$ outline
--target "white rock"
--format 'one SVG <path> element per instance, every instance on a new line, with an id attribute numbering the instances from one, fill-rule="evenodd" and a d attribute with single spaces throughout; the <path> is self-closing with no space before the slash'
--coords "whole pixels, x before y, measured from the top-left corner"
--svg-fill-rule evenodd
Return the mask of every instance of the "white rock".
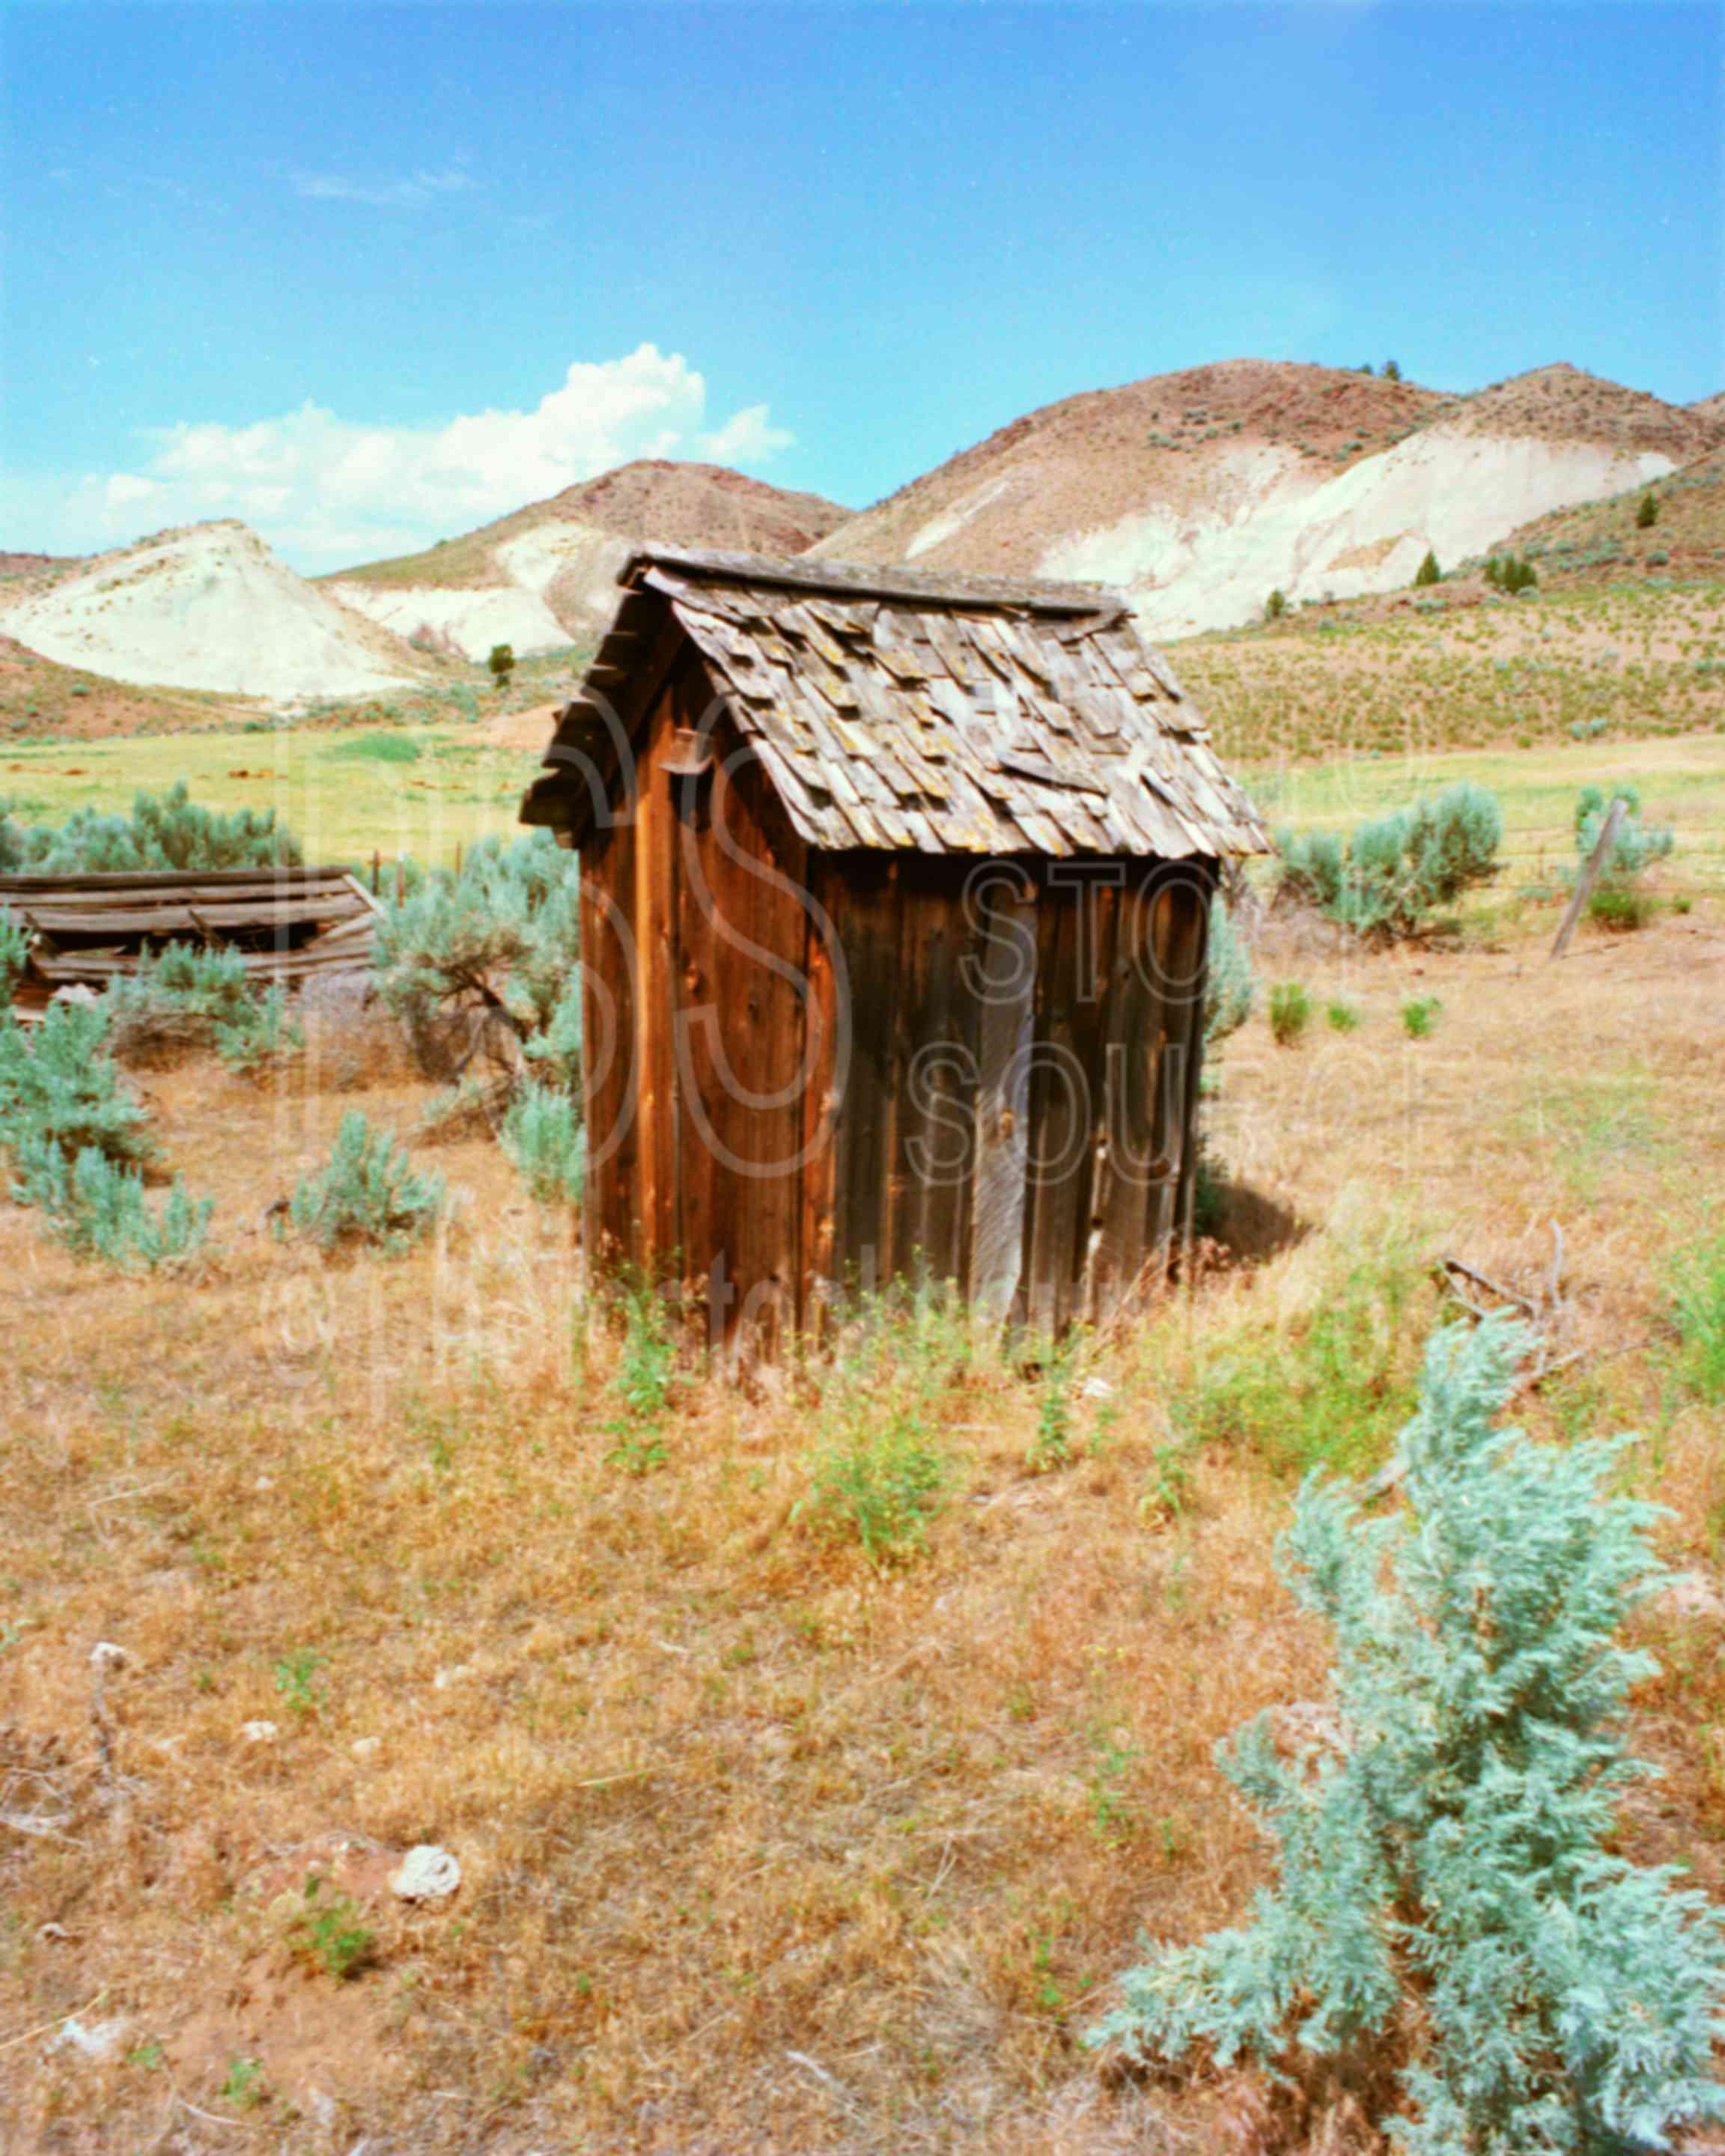
<path id="1" fill-rule="evenodd" d="M 275 1742 L 279 1735 L 278 1726 L 270 1720 L 254 1720 L 242 1725 L 239 1732 L 240 1738 L 247 1743 L 256 1745 L 268 1744 Z"/>
<path id="2" fill-rule="evenodd" d="M 1673 1575 L 1656 1597 L 1655 1605 L 1678 1616 L 1713 1621 L 1725 1619 L 1725 1599 L 1713 1582 L 1700 1571 L 1690 1570 Z"/>
<path id="3" fill-rule="evenodd" d="M 433 1682 L 434 1689 L 441 1691 L 470 1678 L 473 1673 L 470 1666 L 465 1664 L 439 1668 L 434 1674 Z"/>
<path id="4" fill-rule="evenodd" d="M 410 1902 L 443 1900 L 454 1894 L 460 1884 L 461 1872 L 458 1861 L 449 1851 L 436 1845 L 417 1845 L 407 1852 L 398 1869 L 388 1878 L 391 1889 L 398 1898 Z"/>
<path id="5" fill-rule="evenodd" d="M 60 2025 L 54 2043 L 55 2049 L 70 2051 L 92 2061 L 101 2062 L 116 2056 L 124 2039 L 128 2025 L 122 2018 L 85 2025 L 75 2017 L 70 2017 Z"/>
<path id="6" fill-rule="evenodd" d="M 354 1758 L 362 1761 L 367 1761 L 375 1756 L 380 1748 L 382 1740 L 373 1736 L 355 1739 L 350 1747 L 352 1754 Z"/>
<path id="7" fill-rule="evenodd" d="M 126 1666 L 130 1657 L 124 1648 L 112 1642 L 100 1641 L 92 1649 L 89 1659 L 92 1666 L 105 1673 L 118 1670 Z"/>

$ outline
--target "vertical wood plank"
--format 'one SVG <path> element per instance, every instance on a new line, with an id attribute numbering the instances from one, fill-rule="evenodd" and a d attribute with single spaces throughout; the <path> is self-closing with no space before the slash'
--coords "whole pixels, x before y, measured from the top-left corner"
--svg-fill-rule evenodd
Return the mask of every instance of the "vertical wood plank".
<path id="1" fill-rule="evenodd" d="M 680 827 L 679 1075 L 685 1273 L 723 1296 L 712 1310 L 716 1328 L 729 1335 L 744 1321 L 762 1332 L 769 1351 L 780 1325 L 795 1321 L 800 1281 L 807 917 L 799 845 L 775 825 L 754 762 L 724 721 L 714 730 L 715 763 L 708 809 L 687 809 Z"/>
<path id="2" fill-rule="evenodd" d="M 906 1279 L 961 1280 L 962 1231 L 973 1152 L 974 1050 L 957 977 L 962 918 L 962 878 L 947 861 L 911 860 L 900 875 L 899 963 L 895 1004 L 895 1050 L 891 1079 L 895 1103 L 891 1270 Z"/>
<path id="3" fill-rule="evenodd" d="M 805 938 L 804 964 L 809 983 L 809 1007 L 806 1022 L 807 1087 L 803 1104 L 803 1138 L 801 1256 L 797 1317 L 799 1328 L 818 1333 L 836 1287 L 835 1195 L 839 1127 L 843 1108 L 841 1082 L 848 1059 L 843 1033 L 849 1022 L 850 987 L 830 908 L 830 861 L 816 855 L 809 859 L 804 881 L 813 902 Z"/>
<path id="4" fill-rule="evenodd" d="M 1182 1181 L 1189 1158 L 1188 1095 L 1195 1081 L 1192 1043 L 1194 1029 L 1201 1022 L 1201 967 L 1207 911 L 1189 867 L 1160 878 L 1156 893 L 1153 935 L 1163 989 L 1157 1068 L 1156 1133 L 1159 1173 L 1152 1183 L 1146 1234 L 1147 1256 L 1163 1265 L 1169 1255 Z"/>
<path id="5" fill-rule="evenodd" d="M 645 1262 L 655 1272 L 672 1261 L 677 1235 L 677 1102 L 672 1060 L 674 1011 L 673 940 L 675 834 L 671 799 L 662 767 L 675 722 L 675 692 L 669 683 L 651 711 L 639 757 L 641 782 L 635 815 L 635 927 L 641 966 L 636 1032 L 641 1083 L 639 1109 L 641 1224 Z"/>
<path id="6" fill-rule="evenodd" d="M 585 1206 L 588 1247 L 591 1261 L 600 1268 L 641 1260 L 639 1189 L 638 951 L 634 924 L 635 835 L 632 821 L 624 821 L 593 839 L 583 851 L 580 883 L 583 973 L 583 1091 L 588 1161 Z"/>
<path id="7" fill-rule="evenodd" d="M 885 1286 L 891 1273 L 894 1195 L 891 1170 L 894 1134 L 892 1009 L 898 964 L 898 888 L 896 860 L 882 855 L 846 855 L 834 862 L 834 911 L 844 950 L 850 992 L 849 1052 L 835 1163 L 834 1234 L 841 1291 L 847 1297 Z"/>
<path id="8" fill-rule="evenodd" d="M 975 1159 L 971 1190 L 968 1294 L 973 1311 L 989 1323 L 1004 1323 L 1018 1304 L 1024 1278 L 1029 1118 L 1029 1058 L 1034 1036 L 1038 951 L 1035 905 L 1027 883 L 1012 898 L 999 886 L 988 890 L 977 933 L 965 957 L 975 1006 L 978 1073 Z"/>
<path id="9" fill-rule="evenodd" d="M 1044 888 L 1041 901 L 1040 973 L 1036 1019 L 1036 1066 L 1032 1076 L 1029 1168 L 1030 1185 L 1027 1244 L 1025 1316 L 1032 1332 L 1053 1337 L 1065 1329 L 1072 1314 L 1079 1226 L 1089 1178 L 1088 1131 L 1076 1041 L 1081 892 L 1071 889 Z"/>

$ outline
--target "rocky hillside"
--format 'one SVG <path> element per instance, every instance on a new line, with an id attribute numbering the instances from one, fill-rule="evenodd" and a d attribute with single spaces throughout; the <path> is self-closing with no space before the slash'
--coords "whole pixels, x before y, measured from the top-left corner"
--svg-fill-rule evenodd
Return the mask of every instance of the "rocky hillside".
<path id="1" fill-rule="evenodd" d="M 0 631 L 45 659 L 112 680 L 287 700 L 363 694 L 412 680 L 427 670 L 426 662 L 382 629 L 294 573 L 245 524 L 219 521 L 157 533 L 125 549 L 13 578 L 0 585 Z"/>
<path id="2" fill-rule="evenodd" d="M 1658 480 L 1725 441 L 1725 418 L 1706 405 L 1682 408 L 1561 365 L 1543 368 L 1466 397 L 1441 395 L 1404 381 L 1304 365 L 1240 359 L 1070 398 L 1025 416 L 839 527 L 811 550 L 834 557 L 1096 579 L 1126 588 L 1150 631 L 1166 638 L 1239 624 L 1257 617 L 1273 588 L 1296 600 L 1342 598 L 1406 586 L 1429 547 L 1445 563 L 1476 556 L 1532 518 Z"/>
<path id="3" fill-rule="evenodd" d="M 600 627 L 614 603 L 615 575 L 631 546 L 646 541 L 785 554 L 799 552 L 843 521 L 848 512 L 816 495 L 787 492 L 726 468 L 692 462 L 643 460 L 631 463 L 419 554 L 340 572 L 321 581 L 344 603 L 426 648 L 447 648 L 481 660 L 495 643 L 509 643 L 518 654 L 562 646 Z"/>

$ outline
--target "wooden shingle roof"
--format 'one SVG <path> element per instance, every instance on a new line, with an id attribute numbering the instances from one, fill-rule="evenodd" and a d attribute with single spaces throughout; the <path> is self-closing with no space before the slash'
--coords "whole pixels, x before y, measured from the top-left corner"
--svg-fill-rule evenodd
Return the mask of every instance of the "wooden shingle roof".
<path id="1" fill-rule="evenodd" d="M 637 551 L 623 567 L 620 608 L 576 697 L 561 716 L 542 777 L 523 803 L 522 819 L 579 834 L 592 812 L 590 759 L 625 740 L 643 713 L 629 708 L 630 685 L 665 608 L 697 649 L 737 726 L 758 757 L 800 837 L 819 850 L 905 849 L 929 853 L 1216 856 L 1267 851 L 1269 836 L 1244 793 L 1218 763 L 1202 721 L 1163 660 L 1140 639 L 1124 602 L 1102 588 L 655 547 Z"/>

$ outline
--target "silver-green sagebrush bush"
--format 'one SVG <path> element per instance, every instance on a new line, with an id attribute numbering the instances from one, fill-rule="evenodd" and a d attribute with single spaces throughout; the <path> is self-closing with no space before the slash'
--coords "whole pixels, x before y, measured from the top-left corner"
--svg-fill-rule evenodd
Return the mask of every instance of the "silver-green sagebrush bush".
<path id="1" fill-rule="evenodd" d="M 444 1210 L 447 1192 L 441 1175 L 416 1171 L 388 1132 L 372 1127 L 361 1111 L 344 1114 L 329 1164 L 299 1182 L 289 1203 L 288 1217 L 293 1229 L 326 1251 L 344 1243 L 362 1242 L 395 1250 L 429 1233 Z"/>
<path id="2" fill-rule="evenodd" d="M 104 995 L 111 1042 L 121 1053 L 172 1039 L 211 1045 L 231 1068 L 248 1071 L 292 1054 L 303 1045 L 303 1032 L 288 1016 L 286 989 L 280 982 L 261 989 L 254 985 L 239 950 L 170 942 L 157 957 L 142 959 L 134 974 L 116 978 Z"/>
<path id="3" fill-rule="evenodd" d="M 0 1145 L 15 1149 L 27 1138 L 43 1138 L 69 1161 L 88 1147 L 119 1164 L 141 1163 L 154 1157 L 145 1109 L 125 1084 L 109 1051 L 107 1014 L 100 1005 L 56 1002 L 49 1005 L 40 1024 L 28 1033 L 10 1018 L 0 1014 Z"/>
<path id="4" fill-rule="evenodd" d="M 158 1209 L 151 1204 L 140 1174 L 116 1165 L 94 1147 L 80 1150 L 72 1163 L 49 1140 L 39 1135 L 26 1139 L 15 1151 L 18 1175 L 12 1193 L 18 1202 L 41 1209 L 52 1236 L 80 1257 L 94 1259 L 125 1271 L 152 1270 L 187 1260 L 203 1250 L 213 1201 L 193 1199 L 177 1177 Z"/>
<path id="5" fill-rule="evenodd" d="M 1211 901 L 1204 1014 L 1205 1043 L 1214 1045 L 1244 1024 L 1250 1014 L 1255 998 L 1255 981 L 1246 950 L 1224 898 L 1218 893 Z"/>
<path id="6" fill-rule="evenodd" d="M 547 1205 L 575 1202 L 581 1195 L 583 1166 L 583 1135 L 576 1096 L 561 1088 L 530 1081 L 515 1095 L 505 1115 L 501 1132 L 503 1147 L 538 1204 Z"/>
<path id="7" fill-rule="evenodd" d="M 9 909 L 0 907 L 0 1015 L 7 1011 L 25 970 L 28 958 L 28 938 L 26 930 Z"/>
<path id="8" fill-rule="evenodd" d="M 275 810 L 211 810 L 193 803 L 183 779 L 162 795 L 137 793 L 130 817 L 80 808 L 59 826 L 20 826 L 0 810 L 0 870 L 49 874 L 174 870 L 199 871 L 300 863 L 302 857 L 297 839 L 276 824 Z"/>
<path id="9" fill-rule="evenodd" d="M 1326 833 L 1284 836 L 1280 841 L 1282 888 L 1362 935 L 1386 938 L 1416 935 L 1426 929 L 1436 908 L 1452 903 L 1464 890 L 1491 876 L 1497 866 L 1504 833 L 1501 810 L 1493 795 L 1470 782 L 1462 782 L 1409 809 L 1368 820 L 1346 839 Z"/>
<path id="10" fill-rule="evenodd" d="M 383 998 L 411 1024 L 425 1020 L 449 1002 L 470 994 L 497 1003 L 524 1039 L 545 1032 L 574 977 L 579 953 L 577 859 L 540 833 L 510 844 L 491 839 L 473 846 L 459 873 L 440 869 L 426 871 L 398 905 L 386 906 L 377 922 L 373 962 Z"/>
<path id="11" fill-rule="evenodd" d="M 1350 1485 L 1309 1479 L 1281 1552 L 1284 1578 L 1335 1634 L 1334 1702 L 1278 1739 L 1271 1717 L 1260 1717 L 1222 1749 L 1220 1763 L 1277 1845 L 1280 1883 L 1259 1893 L 1250 1924 L 1156 1954 L 1124 1979 L 1125 2005 L 1091 2034 L 1169 2060 L 1206 2043 L 1224 2062 L 1245 2056 L 1266 2063 L 1377 2041 L 1404 2055 L 1405 2109 L 1384 2126 L 1407 2156 L 1616 2156 L 1667 2148 L 1674 2127 L 1725 2115 L 1710 2048 L 1724 2034 L 1725 1950 L 1718 1914 L 1670 1867 L 1640 1867 L 1610 1850 L 1619 1791 L 1649 1769 L 1629 1753 L 1622 1725 L 1626 1695 L 1655 1666 L 1617 1639 L 1625 1615 L 1662 1576 L 1645 1538 L 1657 1508 L 1607 1492 L 1625 1440 L 1549 1448 L 1497 1425 L 1527 1340 L 1522 1327 L 1493 1320 L 1471 1334 L 1441 1330 L 1430 1342 L 1419 1407 L 1399 1440 L 1404 1512 L 1375 1519 Z"/>

